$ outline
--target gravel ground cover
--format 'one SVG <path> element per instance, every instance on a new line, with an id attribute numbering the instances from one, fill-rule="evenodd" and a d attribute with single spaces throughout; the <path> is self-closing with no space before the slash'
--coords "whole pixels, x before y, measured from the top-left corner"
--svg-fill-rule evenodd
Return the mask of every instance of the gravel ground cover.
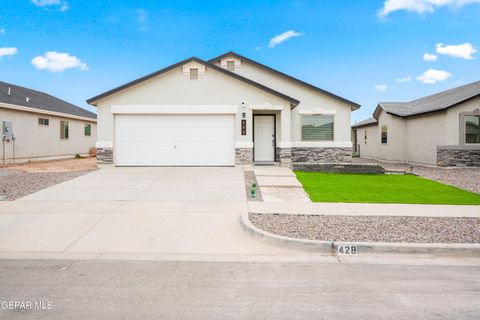
<path id="1" fill-rule="evenodd" d="M 9 201 L 18 199 L 43 189 L 88 173 L 93 170 L 84 171 L 62 172 L 31 172 L 8 169 L 0 169 L 0 196 L 5 196 L 0 198 L 4 198 Z"/>
<path id="2" fill-rule="evenodd" d="M 480 218 L 410 217 L 336 216 L 299 215 L 277 214 L 261 214 L 251 213 L 249 217 L 252 223 L 260 229 L 279 235 L 303 239 L 337 241 L 368 242 L 453 243 L 480 243 Z"/>
<path id="3" fill-rule="evenodd" d="M 379 164 L 388 170 L 398 170 L 408 172 L 442 183 L 454 186 L 469 191 L 480 194 L 480 168 L 450 168 L 432 167 L 402 164 L 392 164 L 369 159 L 359 158 L 354 158 L 353 163 L 374 163 Z"/>
<path id="4" fill-rule="evenodd" d="M 258 185 L 254 171 L 244 171 L 245 185 L 247 196 L 248 201 L 258 201 L 262 202 L 263 200 L 260 188 Z M 253 183 L 256 183 L 257 187 L 256 198 L 253 198 L 251 194 L 250 189 Z"/>

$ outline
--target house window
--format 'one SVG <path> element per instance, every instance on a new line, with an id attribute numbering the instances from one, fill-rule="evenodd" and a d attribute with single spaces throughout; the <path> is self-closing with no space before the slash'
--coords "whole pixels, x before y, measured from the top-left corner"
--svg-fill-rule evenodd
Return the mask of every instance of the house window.
<path id="1" fill-rule="evenodd" d="M 60 139 L 64 140 L 68 140 L 69 136 L 69 122 L 67 121 L 60 121 Z"/>
<path id="2" fill-rule="evenodd" d="M 364 130 L 364 144 L 367 144 L 367 130 Z"/>
<path id="3" fill-rule="evenodd" d="M 45 118 L 39 118 L 38 120 L 38 124 L 41 126 L 49 126 L 49 119 Z"/>
<path id="4" fill-rule="evenodd" d="M 228 71 L 232 71 L 232 73 L 235 69 L 235 62 L 233 61 L 227 61 L 227 69 Z"/>
<path id="5" fill-rule="evenodd" d="M 84 136 L 91 136 L 91 124 L 85 124 L 84 127 Z"/>
<path id="6" fill-rule="evenodd" d="M 388 142 L 388 129 L 386 125 L 382 126 L 381 127 L 381 143 L 383 144 L 387 144 Z"/>
<path id="7" fill-rule="evenodd" d="M 464 116 L 465 126 L 465 143 L 468 144 L 479 144 L 480 142 L 480 116 L 474 115 L 466 115 L 468 116 Z"/>
<path id="8" fill-rule="evenodd" d="M 312 116 L 302 116 L 302 141 L 333 141 L 334 123 L 334 116 L 324 115 L 316 115 Z"/>
<path id="9" fill-rule="evenodd" d="M 198 78 L 198 68 L 190 68 L 190 80 L 197 80 Z"/>

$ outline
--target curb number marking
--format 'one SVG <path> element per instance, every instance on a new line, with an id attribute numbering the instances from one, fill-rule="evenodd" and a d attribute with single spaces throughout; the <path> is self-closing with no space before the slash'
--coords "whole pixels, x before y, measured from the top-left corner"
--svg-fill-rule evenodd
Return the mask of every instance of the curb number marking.
<path id="1" fill-rule="evenodd" d="M 357 255 L 358 253 L 358 249 L 356 245 L 341 245 L 340 247 L 339 245 L 337 250 L 338 254 L 349 255 Z"/>

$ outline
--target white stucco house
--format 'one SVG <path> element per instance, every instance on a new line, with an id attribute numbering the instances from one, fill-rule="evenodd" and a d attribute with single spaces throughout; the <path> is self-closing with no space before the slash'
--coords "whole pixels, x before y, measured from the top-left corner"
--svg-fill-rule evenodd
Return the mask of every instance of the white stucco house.
<path id="1" fill-rule="evenodd" d="M 30 161 L 47 160 L 72 157 L 76 154 L 89 155 L 89 149 L 95 146 L 96 138 L 96 115 L 84 109 L 45 93 L 8 83 L 0 81 L 0 127 L 1 133 L 0 164 L 20 163 Z"/>
<path id="2" fill-rule="evenodd" d="M 352 126 L 352 135 L 356 153 L 365 158 L 371 158 L 391 162 L 422 164 L 444 166 L 480 166 L 480 81 L 472 83 L 425 97 L 408 102 L 392 103 L 379 103 L 374 112 L 373 117 L 358 123 Z"/>
<path id="3" fill-rule="evenodd" d="M 192 57 L 89 99 L 88 103 L 97 107 L 98 123 L 97 159 L 102 163 L 113 163 L 118 166 L 154 166 L 158 165 L 225 166 L 252 163 L 278 163 L 287 166 L 294 162 L 350 162 L 352 146 L 350 131 L 351 111 L 361 107 L 355 103 L 235 53 L 229 52 L 208 61 Z"/>

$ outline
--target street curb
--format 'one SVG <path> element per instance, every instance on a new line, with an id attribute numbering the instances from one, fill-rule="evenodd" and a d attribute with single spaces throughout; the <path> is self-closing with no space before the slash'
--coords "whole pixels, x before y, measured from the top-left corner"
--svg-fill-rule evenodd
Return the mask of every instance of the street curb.
<path id="1" fill-rule="evenodd" d="M 305 239 L 299 239 L 277 235 L 260 229 L 253 225 L 249 219 L 249 212 L 243 212 L 240 218 L 240 224 L 243 229 L 252 236 L 259 239 L 259 240 L 284 247 L 308 251 L 313 251 L 318 253 L 333 254 L 335 253 L 334 248 L 334 243 L 330 241 L 309 240 Z"/>
<path id="2" fill-rule="evenodd" d="M 249 219 L 249 212 L 242 214 L 240 218 L 240 224 L 245 231 L 254 237 L 266 242 L 284 247 L 292 248 L 300 250 L 336 255 L 339 247 L 345 245 L 352 246 L 357 246 L 357 250 L 359 254 L 365 253 L 386 254 L 427 254 L 440 255 L 459 256 L 480 257 L 480 244 L 459 244 L 455 243 L 451 244 L 439 243 L 399 243 L 377 242 L 340 242 L 300 239 L 277 235 L 263 230 L 253 225 Z"/>

